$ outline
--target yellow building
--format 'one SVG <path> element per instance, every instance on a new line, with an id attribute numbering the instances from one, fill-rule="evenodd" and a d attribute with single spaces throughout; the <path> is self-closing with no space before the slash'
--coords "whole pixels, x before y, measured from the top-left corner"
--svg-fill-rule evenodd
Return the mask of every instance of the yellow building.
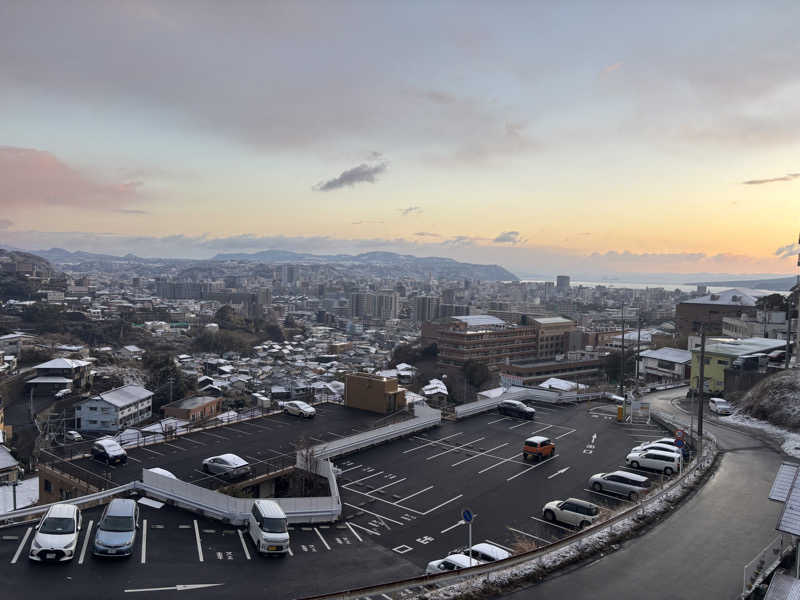
<path id="1" fill-rule="evenodd" d="M 785 348 L 785 340 L 762 338 L 747 338 L 745 339 L 718 339 L 706 344 L 704 373 L 703 374 L 705 391 L 714 394 L 723 392 L 725 388 L 725 370 L 732 367 L 734 362 L 737 358 L 760 353 L 768 353 L 772 351 Z M 699 376 L 700 356 L 701 352 L 699 347 L 692 350 L 691 378 L 692 389 L 697 389 Z"/>

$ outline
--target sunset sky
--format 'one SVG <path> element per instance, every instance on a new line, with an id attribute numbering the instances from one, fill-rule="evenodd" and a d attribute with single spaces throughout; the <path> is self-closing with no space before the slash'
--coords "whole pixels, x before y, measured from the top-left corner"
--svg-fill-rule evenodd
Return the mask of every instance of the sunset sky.
<path id="1" fill-rule="evenodd" d="M 667 273 L 793 274 L 800 226 L 800 47 L 798 2 L 380 2 L 148 2 L 0 2 L 0 244 L 30 249 L 51 247 L 147 256 L 209 257 L 219 252 L 282 249 L 319 253 L 385 250 L 503 265 L 518 274 Z"/>

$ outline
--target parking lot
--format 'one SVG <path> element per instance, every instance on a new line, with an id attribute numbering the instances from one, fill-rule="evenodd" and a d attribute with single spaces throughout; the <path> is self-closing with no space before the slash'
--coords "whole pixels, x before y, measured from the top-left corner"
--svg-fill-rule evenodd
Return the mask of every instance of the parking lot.
<path id="1" fill-rule="evenodd" d="M 588 412 L 587 407 L 561 408 L 538 406 L 535 422 L 488 413 L 456 423 L 447 423 L 430 432 L 353 455 L 337 463 L 344 473 L 339 479 L 346 519 L 379 544 L 423 568 L 428 561 L 445 556 L 451 549 L 466 545 L 467 531 L 460 516 L 466 507 L 474 514 L 473 543 L 488 541 L 505 548 L 548 544 L 574 532 L 569 526 L 543 521 L 542 506 L 553 499 L 580 498 L 614 510 L 630 501 L 612 494 L 592 492 L 586 481 L 595 473 L 622 469 L 641 473 L 660 483 L 661 474 L 625 468 L 625 457 L 633 445 L 663 437 L 665 432 L 656 425 L 624 425 L 616 423 L 615 417 L 602 407 Z M 540 462 L 522 460 L 522 440 L 532 435 L 547 436 L 556 443 L 556 456 Z"/>
<path id="2" fill-rule="evenodd" d="M 102 508 L 85 510 L 77 557 L 70 564 L 44 565 L 28 562 L 27 555 L 33 535 L 33 523 L 0 529 L 0 581 L 21 598 L 59 588 L 59 597 L 116 597 L 129 594 L 162 597 L 178 590 L 194 590 L 207 596 L 226 597 L 233 593 L 262 594 L 272 598 L 294 598 L 421 575 L 427 563 L 467 544 L 467 529 L 460 516 L 466 507 L 473 512 L 473 543 L 487 541 L 516 552 L 552 542 L 574 532 L 569 526 L 542 520 L 542 506 L 550 500 L 578 497 L 611 509 L 627 505 L 628 499 L 590 490 L 586 481 L 594 473 L 625 469 L 625 456 L 633 445 L 663 437 L 665 432 L 656 425 L 617 424 L 613 406 L 537 407 L 537 418 L 530 422 L 489 412 L 458 422 L 447 422 L 431 430 L 337 459 L 344 515 L 338 524 L 292 527 L 290 556 L 281 559 L 260 557 L 245 531 L 168 506 L 141 505 L 142 526 L 134 556 L 120 560 L 102 560 L 91 557 L 91 538 Z M 251 460 L 267 452 L 293 454 L 296 440 L 305 436 L 313 442 L 344 436 L 374 422 L 374 415 L 325 404 L 315 419 L 307 421 L 281 415 L 208 431 L 226 437 L 202 439 L 203 431 L 191 434 L 197 445 L 178 437 L 176 449 L 163 443 L 149 448 L 162 454 L 150 454 L 143 448 L 131 450 L 129 465 L 111 470 L 119 483 L 138 477 L 141 468 L 161 466 L 192 482 L 205 477 L 196 467 L 204 457 L 232 450 Z M 556 455 L 542 462 L 524 461 L 520 450 L 525 437 L 543 435 L 556 442 Z M 405 597 L 400 592 L 378 597 L 393 600 Z M 658 483 L 660 474 L 645 473 Z"/>
<path id="3" fill-rule="evenodd" d="M 324 404 L 316 406 L 317 416 L 310 420 L 284 414 L 278 414 L 181 435 L 164 442 L 127 450 L 128 464 L 109 465 L 91 458 L 83 458 L 72 461 L 76 468 L 104 477 L 117 485 L 140 479 L 142 468 L 164 467 L 182 480 L 212 488 L 228 484 L 225 480 L 202 472 L 202 462 L 205 458 L 225 453 L 237 454 L 255 466 L 255 474 L 295 462 L 296 449 L 302 444 L 315 444 L 348 436 L 368 429 L 379 417 L 375 414 L 334 404 Z"/>

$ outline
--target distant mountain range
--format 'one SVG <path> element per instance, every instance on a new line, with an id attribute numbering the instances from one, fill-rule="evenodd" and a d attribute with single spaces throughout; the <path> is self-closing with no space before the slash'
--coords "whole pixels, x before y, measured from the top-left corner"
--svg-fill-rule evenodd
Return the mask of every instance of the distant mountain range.
<path id="1" fill-rule="evenodd" d="M 518 281 L 517 276 L 499 265 L 484 265 L 459 262 L 453 259 L 437 257 L 419 257 L 388 252 L 371 252 L 354 255 L 341 254 L 333 255 L 320 255 L 279 250 L 268 250 L 254 253 L 229 253 L 216 255 L 210 260 L 217 261 L 238 261 L 267 263 L 286 262 L 330 264 L 387 268 L 397 275 L 411 275 L 424 278 L 430 275 L 435 278 L 441 277 L 451 279 L 465 278 L 489 281 Z"/>
<path id="2" fill-rule="evenodd" d="M 745 280 L 717 281 L 697 282 L 688 283 L 685 285 L 704 285 L 720 287 L 744 288 L 768 290 L 775 291 L 788 291 L 794 286 L 797 281 L 795 276 L 765 279 Z"/>

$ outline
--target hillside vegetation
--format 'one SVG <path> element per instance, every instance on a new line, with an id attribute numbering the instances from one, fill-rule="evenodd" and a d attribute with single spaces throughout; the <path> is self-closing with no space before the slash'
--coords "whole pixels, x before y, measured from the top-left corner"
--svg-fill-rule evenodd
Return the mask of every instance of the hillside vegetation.
<path id="1" fill-rule="evenodd" d="M 737 404 L 741 411 L 755 418 L 767 421 L 778 426 L 794 430 L 800 430 L 800 370 L 794 369 L 769 376 L 754 386 Z"/>

